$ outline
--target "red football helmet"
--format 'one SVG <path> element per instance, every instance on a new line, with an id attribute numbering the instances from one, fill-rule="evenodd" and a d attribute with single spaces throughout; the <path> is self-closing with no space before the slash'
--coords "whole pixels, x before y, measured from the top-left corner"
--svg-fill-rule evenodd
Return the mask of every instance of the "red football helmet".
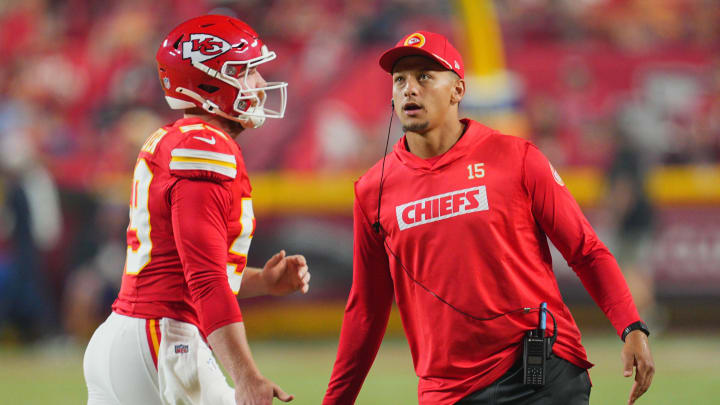
<path id="1" fill-rule="evenodd" d="M 176 27 L 163 41 L 156 55 L 160 79 L 169 106 L 173 109 L 184 109 L 198 107 L 224 118 L 240 122 L 246 127 L 256 128 L 262 125 L 266 118 L 282 118 L 285 114 L 287 82 L 269 82 L 261 87 L 249 87 L 248 76 L 253 68 L 276 58 L 276 54 L 268 50 L 251 27 L 239 20 L 228 16 L 206 15 L 189 20 Z M 270 90 L 278 90 L 280 96 L 275 110 L 264 106 Z"/>

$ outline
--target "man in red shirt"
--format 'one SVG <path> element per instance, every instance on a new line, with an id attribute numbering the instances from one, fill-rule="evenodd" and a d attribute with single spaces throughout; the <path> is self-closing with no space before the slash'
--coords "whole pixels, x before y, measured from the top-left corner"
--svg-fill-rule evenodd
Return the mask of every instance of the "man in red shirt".
<path id="1" fill-rule="evenodd" d="M 247 297 L 265 294 L 283 295 L 308 290 L 310 274 L 303 255 L 287 256 L 283 250 L 268 260 L 263 269 L 246 267 L 248 251 L 255 227 L 250 184 L 239 147 L 233 140 L 243 129 L 260 127 L 267 117 L 281 118 L 284 114 L 286 83 L 266 83 L 256 68 L 276 58 L 246 23 L 234 18 L 210 15 L 192 19 L 178 26 L 164 40 L 157 53 L 160 80 L 171 108 L 185 110 L 185 117 L 154 132 L 141 148 L 134 171 L 130 204 L 130 223 L 127 230 L 127 256 L 120 292 L 109 318 L 96 330 L 85 352 L 84 367 L 90 405 L 109 404 L 271 404 L 274 396 L 286 402 L 293 398 L 261 374 L 252 359 L 236 297 Z M 233 380 L 236 390 L 229 387 L 214 358 L 213 352 Z M 279 93 L 278 108 L 273 111 L 266 105 L 272 93 Z"/>
<path id="2" fill-rule="evenodd" d="M 464 71 L 461 56 L 442 35 L 421 31 L 408 35 L 380 58 L 380 66 L 392 75 L 394 109 L 406 132 L 391 153 L 356 182 L 354 211 L 354 278 L 345 313 L 337 357 L 323 405 L 353 404 L 383 338 L 393 297 L 399 308 L 419 382 L 419 404 L 588 404 L 590 385 L 587 369 L 592 366 L 580 341 L 581 334 L 563 300 L 553 273 L 546 236 L 556 245 L 625 342 L 622 351 L 625 377 L 637 371 L 628 403 L 632 403 L 648 389 L 655 370 L 647 339 L 649 333 L 639 317 L 628 288 L 613 256 L 597 237 L 554 168 L 534 145 L 520 138 L 503 135 L 475 121 L 458 118 L 458 106 L 465 92 Z M 546 364 L 546 383 L 540 387 L 524 383 L 521 357 L 525 332 L 538 328 L 538 305 L 544 301 L 557 324 L 547 332 L 557 336 Z"/>

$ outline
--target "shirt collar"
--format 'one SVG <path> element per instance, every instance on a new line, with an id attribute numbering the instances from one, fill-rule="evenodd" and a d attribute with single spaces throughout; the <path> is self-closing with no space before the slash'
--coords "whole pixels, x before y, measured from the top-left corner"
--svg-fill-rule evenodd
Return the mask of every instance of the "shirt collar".
<path id="1" fill-rule="evenodd" d="M 430 161 L 415 155 L 405 148 L 407 135 L 403 135 L 395 145 L 393 152 L 398 159 L 405 165 L 413 169 L 428 171 L 435 171 L 445 166 L 466 155 L 468 151 L 475 148 L 478 144 L 486 139 L 489 135 L 495 131 L 473 120 L 466 118 L 460 120 L 466 127 L 465 132 L 456 143 L 437 160 L 431 163 Z"/>

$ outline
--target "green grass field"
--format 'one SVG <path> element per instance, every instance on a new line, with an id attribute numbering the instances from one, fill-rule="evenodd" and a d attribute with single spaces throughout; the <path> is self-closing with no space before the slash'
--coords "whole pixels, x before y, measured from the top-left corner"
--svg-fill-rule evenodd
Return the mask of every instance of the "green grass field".
<path id="1" fill-rule="evenodd" d="M 720 334 L 707 334 L 688 337 L 666 336 L 651 340 L 657 371 L 652 388 L 638 403 L 655 405 L 674 404 L 691 405 L 718 404 L 720 396 Z M 72 349 L 35 351 L 5 348 L 0 348 L 0 405 L 81 404 L 86 400 L 82 368 L 82 349 Z M 335 354 L 336 342 L 323 341 L 281 342 L 251 342 L 255 357 L 264 373 L 296 397 L 294 405 L 319 405 L 327 383 Z M 361 405 L 416 404 L 416 378 L 413 373 L 409 351 L 404 340 L 389 340 L 384 343 L 357 402 Z M 621 344 L 616 337 L 588 337 L 584 341 L 591 360 L 597 365 L 590 371 L 594 385 L 591 398 L 592 405 L 625 404 L 632 380 L 622 377 L 619 356 Z"/>

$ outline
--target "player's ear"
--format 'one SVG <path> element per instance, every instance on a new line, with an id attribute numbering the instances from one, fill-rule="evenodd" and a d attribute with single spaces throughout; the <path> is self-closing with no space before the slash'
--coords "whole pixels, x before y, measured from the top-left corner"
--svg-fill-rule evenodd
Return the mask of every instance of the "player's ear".
<path id="1" fill-rule="evenodd" d="M 454 105 L 459 104 L 464 96 L 466 89 L 466 84 L 464 80 L 458 76 L 453 72 L 454 80 L 451 89 L 451 104 Z"/>

